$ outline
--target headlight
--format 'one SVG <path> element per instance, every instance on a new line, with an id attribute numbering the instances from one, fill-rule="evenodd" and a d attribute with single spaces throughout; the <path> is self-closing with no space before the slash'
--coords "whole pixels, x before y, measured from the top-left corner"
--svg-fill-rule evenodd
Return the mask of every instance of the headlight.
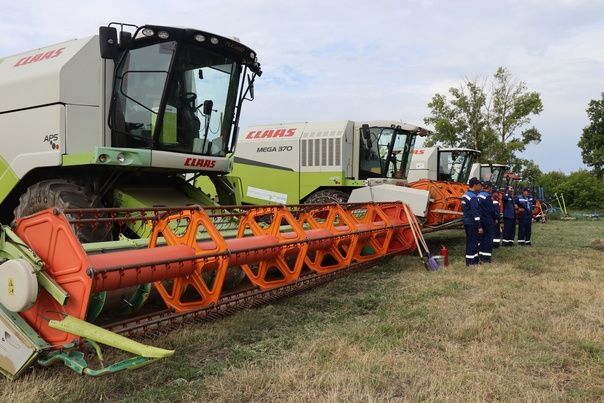
<path id="1" fill-rule="evenodd" d="M 204 35 L 200 34 L 196 34 L 194 37 L 194 39 L 198 42 L 203 42 L 207 39 L 206 38 Z"/>
<path id="2" fill-rule="evenodd" d="M 165 31 L 159 31 L 158 33 L 158 37 L 161 39 L 168 39 L 169 37 L 169 33 Z"/>
<path id="3" fill-rule="evenodd" d="M 142 34 L 145 36 L 149 37 L 154 35 L 154 33 L 153 29 L 149 28 L 146 28 L 142 30 Z"/>
<path id="4" fill-rule="evenodd" d="M 211 43 L 215 45 L 218 44 L 219 41 L 218 38 L 214 37 L 213 36 L 210 40 Z"/>

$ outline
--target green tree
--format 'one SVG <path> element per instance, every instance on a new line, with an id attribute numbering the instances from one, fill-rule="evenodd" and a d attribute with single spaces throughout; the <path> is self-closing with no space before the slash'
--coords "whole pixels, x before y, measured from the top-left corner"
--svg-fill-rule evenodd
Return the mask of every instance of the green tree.
<path id="1" fill-rule="evenodd" d="M 517 153 L 524 150 L 529 143 L 539 143 L 542 137 L 537 128 L 529 127 L 532 116 L 539 114 L 543 108 L 539 93 L 528 90 L 526 83 L 514 79 L 508 69 L 499 67 L 491 80 L 466 79 L 457 87 L 450 88 L 448 96 L 436 93 L 428 104 L 431 111 L 430 116 L 424 119 L 426 124 L 434 126 L 434 134 L 426 141 L 427 146 L 441 144 L 452 147 L 468 147 L 481 150 L 481 161 L 486 162 L 509 163 L 515 162 Z"/>
<path id="2" fill-rule="evenodd" d="M 557 171 L 552 171 L 540 175 L 536 182 L 540 186 L 541 186 L 545 189 L 547 194 L 551 197 L 556 193 L 561 193 L 563 184 L 567 181 L 567 176 L 563 172 Z"/>
<path id="3" fill-rule="evenodd" d="M 493 88 L 491 94 L 492 107 L 490 123 L 498 138 L 498 143 L 493 155 L 494 160 L 511 162 L 517 153 L 523 151 L 529 143 L 540 143 L 542 134 L 534 127 L 527 127 L 530 123 L 532 117 L 542 112 L 543 106 L 539 93 L 535 91 L 529 91 L 525 82 L 515 80 L 508 69 L 499 67 L 494 75 Z"/>
<path id="4" fill-rule="evenodd" d="M 601 180 L 604 176 L 604 93 L 601 93 L 601 100 L 591 100 L 586 111 L 590 121 L 590 125 L 584 128 L 578 146 L 582 149 L 581 153 L 583 161 L 586 165 L 593 167 L 596 176 Z"/>
<path id="5" fill-rule="evenodd" d="M 538 165 L 534 161 L 530 160 L 521 160 L 521 168 L 520 170 L 522 179 L 529 184 L 534 184 L 542 174 L 542 173 Z"/>
<path id="6" fill-rule="evenodd" d="M 579 170 L 568 175 L 555 171 L 541 174 L 535 182 L 544 188 L 549 198 L 550 202 L 553 202 L 553 196 L 555 193 L 564 195 L 565 201 L 569 207 L 577 209 L 600 209 L 604 208 L 604 180 L 597 177 L 594 172 L 583 170 Z"/>
<path id="7" fill-rule="evenodd" d="M 595 209 L 604 207 L 604 182 L 600 179 L 592 172 L 584 170 L 579 170 L 570 174 L 565 182 L 561 186 L 561 190 L 568 204 L 572 207 L 582 209 Z"/>
<path id="8" fill-rule="evenodd" d="M 427 139 L 426 146 L 430 147 L 439 144 L 451 147 L 463 147 L 481 150 L 487 149 L 496 139 L 493 132 L 489 126 L 487 102 L 487 95 L 484 89 L 484 84 L 475 79 L 473 80 L 467 79 L 456 88 L 450 88 L 449 92 L 451 99 L 447 99 L 446 95 L 435 94 L 428 105 L 431 110 L 431 116 L 425 119 L 425 123 L 433 125 L 435 133 Z"/>

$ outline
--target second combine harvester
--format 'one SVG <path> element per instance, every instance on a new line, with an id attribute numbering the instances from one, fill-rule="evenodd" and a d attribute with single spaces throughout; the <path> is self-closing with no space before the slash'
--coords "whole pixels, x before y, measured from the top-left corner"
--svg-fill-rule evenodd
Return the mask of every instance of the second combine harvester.
<path id="1" fill-rule="evenodd" d="M 427 232 L 459 225 L 461 221 L 461 197 L 467 189 L 467 181 L 472 173 L 498 182 L 504 166 L 474 164 L 480 152 L 463 148 L 415 148 L 416 138 L 429 135 L 430 131 L 417 126 L 394 121 L 336 121 L 323 122 L 285 123 L 250 127 L 238 137 L 237 152 L 231 180 L 239 185 L 244 203 L 254 204 L 277 203 L 331 203 L 399 200 L 409 204 L 416 216 L 421 220 L 423 232 Z"/>

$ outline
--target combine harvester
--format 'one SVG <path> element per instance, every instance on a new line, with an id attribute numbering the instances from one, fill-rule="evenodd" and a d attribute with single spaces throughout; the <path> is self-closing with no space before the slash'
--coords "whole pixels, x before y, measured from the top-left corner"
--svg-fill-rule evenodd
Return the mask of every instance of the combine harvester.
<path id="1" fill-rule="evenodd" d="M 429 202 L 425 215 L 419 216 L 422 223 L 422 232 L 427 233 L 460 226 L 462 222 L 461 198 L 468 189 L 467 183 L 471 177 L 477 177 L 484 181 L 490 180 L 495 187 L 500 187 L 509 166 L 501 164 L 488 164 L 474 163 L 481 152 L 476 150 L 461 148 L 449 148 L 432 147 L 414 149 L 406 181 L 393 181 L 398 187 L 381 183 L 384 181 L 368 181 L 368 187 L 353 190 L 349 200 L 357 202 L 364 201 L 384 201 L 401 200 L 406 202 L 408 197 L 405 192 L 401 190 L 400 186 L 429 192 Z M 392 179 L 386 181 L 392 183 Z"/>
<path id="2" fill-rule="evenodd" d="M 461 148 L 450 148 L 432 147 L 430 148 L 421 148 L 414 151 L 408 178 L 408 186 L 414 189 L 419 189 L 429 191 L 430 195 L 429 211 L 425 220 L 423 230 L 425 232 L 431 232 L 443 229 L 455 227 L 460 225 L 462 215 L 461 200 L 468 187 L 467 183 L 470 177 L 471 170 L 480 153 L 476 150 Z"/>
<path id="3" fill-rule="evenodd" d="M 396 184 L 404 184 L 417 136 L 426 136 L 430 132 L 420 127 L 393 121 L 370 121 L 364 122 L 336 121 L 325 122 L 286 123 L 249 127 L 238 140 L 233 177 L 239 178 L 243 192 L 242 202 L 251 204 L 278 203 L 338 203 L 348 201 L 352 190 L 365 186 L 368 181 L 384 183 L 389 180 Z"/>
<path id="4" fill-rule="evenodd" d="M 374 265 L 393 254 L 410 253 L 415 249 L 410 212 L 403 203 L 358 203 L 299 205 L 237 206 L 238 185 L 225 178 L 231 169 L 242 101 L 253 97 L 253 81 L 261 72 L 255 53 L 239 41 L 197 30 L 146 25 L 127 32 L 123 23 L 101 27 L 98 36 L 66 42 L 0 60 L 0 128 L 4 140 L 0 155 L 0 199 L 3 225 L 0 234 L 0 371 L 11 379 L 35 364 L 47 366 L 59 361 L 79 373 L 95 376 L 139 367 L 171 355 L 173 351 L 143 345 L 125 336 L 137 334 L 149 335 L 190 321 L 222 315 L 312 287 L 360 267 Z M 200 175 L 208 175 L 218 193 L 219 206 L 191 183 Z M 114 364 L 104 364 L 100 343 L 132 354 Z M 101 364 L 97 370 L 87 364 L 85 352 L 96 352 Z"/>
<path id="5" fill-rule="evenodd" d="M 427 232 L 459 225 L 461 213 L 461 197 L 466 190 L 471 168 L 480 152 L 468 149 L 414 148 L 417 137 L 429 135 L 429 131 L 420 127 L 393 121 L 371 121 L 365 122 L 339 121 L 335 122 L 285 123 L 250 127 L 239 137 L 232 178 L 243 192 L 242 201 L 251 204 L 278 203 L 308 203 L 373 202 L 398 200 L 407 203 L 422 223 L 422 231 Z"/>
<path id="6" fill-rule="evenodd" d="M 422 223 L 422 232 L 427 233 L 449 228 L 461 227 L 462 217 L 461 198 L 468 189 L 467 183 L 471 177 L 477 177 L 484 181 L 491 181 L 495 187 L 500 188 L 503 182 L 505 172 L 510 168 L 505 164 L 496 164 L 474 163 L 480 154 L 477 150 L 462 148 L 450 148 L 433 147 L 415 149 L 413 153 L 405 180 L 369 180 L 367 187 L 352 190 L 349 200 L 354 202 L 367 201 L 384 201 L 401 200 L 408 203 L 409 196 L 405 187 L 420 191 L 426 191 L 429 195 L 429 201 L 424 216 L 419 210 L 414 210 Z"/>

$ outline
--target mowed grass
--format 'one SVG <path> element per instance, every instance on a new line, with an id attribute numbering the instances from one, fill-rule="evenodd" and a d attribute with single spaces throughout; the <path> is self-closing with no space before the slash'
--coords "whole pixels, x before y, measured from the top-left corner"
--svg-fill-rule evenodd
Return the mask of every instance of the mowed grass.
<path id="1" fill-rule="evenodd" d="M 492 264 L 469 269 L 464 266 L 464 237 L 462 231 L 447 231 L 427 236 L 430 247 L 437 252 L 443 242 L 449 247 L 452 264 L 448 269 L 433 273 L 425 272 L 417 256 L 400 256 L 381 266 L 352 275 L 306 293 L 213 322 L 191 325 L 147 343 L 177 350 L 173 357 L 137 370 L 97 379 L 82 377 L 62 367 L 36 368 L 15 382 L 0 381 L 0 401 L 59 401 L 154 400 L 158 401 L 359 400 L 591 400 L 604 399 L 604 252 L 592 246 L 593 240 L 604 238 L 604 222 L 553 222 L 533 225 L 533 246 L 497 249 Z"/>

